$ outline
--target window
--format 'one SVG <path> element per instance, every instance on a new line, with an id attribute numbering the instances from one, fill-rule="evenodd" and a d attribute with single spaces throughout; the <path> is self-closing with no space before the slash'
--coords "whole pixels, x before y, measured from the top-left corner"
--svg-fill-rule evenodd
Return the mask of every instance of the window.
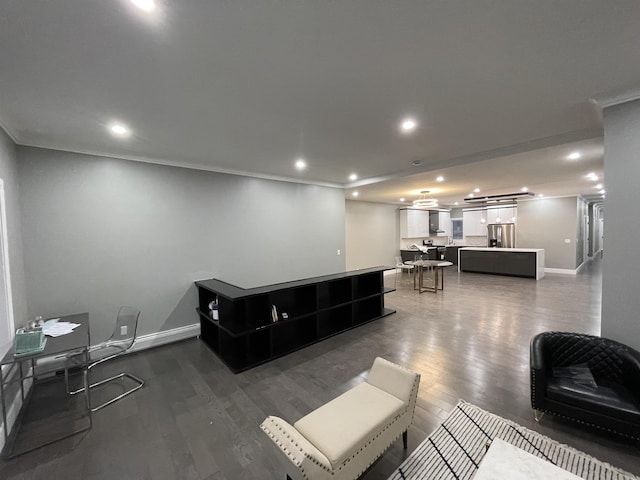
<path id="1" fill-rule="evenodd" d="M 461 219 L 452 219 L 452 232 L 453 240 L 462 240 L 463 238 L 463 220 Z"/>
<path id="2" fill-rule="evenodd" d="M 14 325 L 10 275 L 8 248 L 6 213 L 6 207 L 4 187 L 4 181 L 0 178 L 0 358 L 11 348 L 14 334 Z"/>

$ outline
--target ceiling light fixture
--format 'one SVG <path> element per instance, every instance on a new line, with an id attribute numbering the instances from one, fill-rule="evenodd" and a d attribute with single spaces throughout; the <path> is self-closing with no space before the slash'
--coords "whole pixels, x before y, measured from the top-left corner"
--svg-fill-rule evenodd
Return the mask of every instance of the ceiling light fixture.
<path id="1" fill-rule="evenodd" d="M 354 191 L 353 193 L 352 191 L 352 196 L 355 197 L 356 197 L 360 194 L 356 191 Z"/>
<path id="2" fill-rule="evenodd" d="M 131 0 L 132 3 L 137 7 L 142 10 L 146 12 L 151 12 L 155 9 L 156 5 L 154 0 Z"/>
<path id="3" fill-rule="evenodd" d="M 468 203 L 492 203 L 501 202 L 507 200 L 525 199 L 530 198 L 536 196 L 530 192 L 516 192 L 516 193 L 485 196 L 476 197 L 472 194 L 471 194 L 463 200 Z M 512 203 L 511 201 L 506 203 Z"/>
<path id="4" fill-rule="evenodd" d="M 357 174 L 353 173 L 349 176 L 349 179 L 352 181 L 358 180 L 356 179 L 358 178 Z"/>
<path id="5" fill-rule="evenodd" d="M 544 194 L 538 194 L 538 196 L 537 194 L 538 198 L 543 198 L 544 196 Z"/>
<path id="6" fill-rule="evenodd" d="M 596 184 L 594 188 L 598 189 L 602 189 L 603 187 L 603 185 L 601 184 Z"/>
<path id="7" fill-rule="evenodd" d="M 591 172 L 585 176 L 592 181 L 596 181 L 600 178 L 598 176 L 595 172 Z"/>
<path id="8" fill-rule="evenodd" d="M 601 194 L 605 194 L 607 192 L 603 189 L 602 189 L 598 192 Z"/>
<path id="9" fill-rule="evenodd" d="M 419 208 L 438 208 L 438 203 L 437 199 L 432 198 L 429 190 L 424 190 L 420 192 L 420 197 L 416 200 L 413 201 L 413 206 Z"/>
<path id="10" fill-rule="evenodd" d="M 522 187 L 521 191 L 524 192 L 528 192 L 528 187 L 524 186 L 526 187 Z"/>
<path id="11" fill-rule="evenodd" d="M 402 203 L 403 202 L 405 201 L 405 198 L 403 197 L 399 199 Z"/>
<path id="12" fill-rule="evenodd" d="M 109 126 L 109 130 L 110 130 L 112 134 L 122 137 L 126 137 L 130 134 L 130 130 L 129 129 L 126 125 L 119 123 L 114 123 Z"/>
<path id="13" fill-rule="evenodd" d="M 459 205 L 459 202 L 455 201 L 457 202 L 454 202 L 454 205 L 457 205 L 455 206 Z"/>
<path id="14" fill-rule="evenodd" d="M 306 167 L 306 161 L 302 158 L 298 158 L 295 163 L 295 165 L 296 169 L 300 170 L 304 170 Z"/>
<path id="15" fill-rule="evenodd" d="M 480 191 L 480 189 L 476 187 L 474 190 L 475 193 L 479 193 Z"/>
<path id="16" fill-rule="evenodd" d="M 444 181 L 444 177 L 442 176 L 438 176 L 436 179 L 437 182 L 442 182 Z"/>
<path id="17" fill-rule="evenodd" d="M 581 153 L 576 151 L 571 153 L 566 157 L 570 160 L 577 160 L 581 158 Z"/>
<path id="18" fill-rule="evenodd" d="M 412 132 L 416 129 L 417 125 L 417 123 L 415 119 L 411 118 L 407 118 L 403 119 L 400 125 L 400 130 L 404 133 L 408 133 Z"/>

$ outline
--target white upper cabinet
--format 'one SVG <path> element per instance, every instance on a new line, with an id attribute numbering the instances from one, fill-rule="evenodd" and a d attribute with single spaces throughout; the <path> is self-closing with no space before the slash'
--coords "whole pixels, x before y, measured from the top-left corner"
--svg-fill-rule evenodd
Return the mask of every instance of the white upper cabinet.
<path id="1" fill-rule="evenodd" d="M 429 237 L 429 210 L 411 209 L 400 209 L 400 234 L 401 238 L 422 238 Z"/>
<path id="2" fill-rule="evenodd" d="M 487 214 L 486 210 L 470 210 L 468 211 L 463 211 L 463 232 L 464 236 L 487 236 Z"/>
<path id="3" fill-rule="evenodd" d="M 508 206 L 504 207 L 492 207 L 488 208 L 487 213 L 487 223 L 514 223 L 514 219 L 516 215 L 517 208 L 512 206 Z"/>

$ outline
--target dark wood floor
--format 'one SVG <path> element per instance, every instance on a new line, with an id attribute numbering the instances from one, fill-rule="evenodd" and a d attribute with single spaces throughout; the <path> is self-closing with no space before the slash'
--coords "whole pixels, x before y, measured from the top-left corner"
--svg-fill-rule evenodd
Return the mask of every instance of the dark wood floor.
<path id="1" fill-rule="evenodd" d="M 434 429 L 461 398 L 634 473 L 640 474 L 639 445 L 546 416 L 538 423 L 534 422 L 529 399 L 528 341 L 535 333 L 547 330 L 566 330 L 600 334 L 601 275 L 599 260 L 595 260 L 578 276 L 549 275 L 541 281 L 447 271 L 445 292 L 416 294 L 406 274 L 399 280 L 397 291 L 386 296 L 386 305 L 396 309 L 398 313 L 238 375 L 232 374 L 201 342 L 195 339 L 134 354 L 122 363 L 147 380 L 147 385 L 135 394 L 95 415 L 94 427 L 89 433 L 0 464 L 1 479 L 280 479 L 284 478 L 270 442 L 257 426 L 269 413 L 293 421 L 362 381 L 375 356 L 382 356 L 422 373 L 417 410 L 409 435 L 409 452 Z M 365 480 L 386 479 L 405 456 L 399 440 L 365 476 Z M 45 410 L 49 397 L 38 408 Z"/>

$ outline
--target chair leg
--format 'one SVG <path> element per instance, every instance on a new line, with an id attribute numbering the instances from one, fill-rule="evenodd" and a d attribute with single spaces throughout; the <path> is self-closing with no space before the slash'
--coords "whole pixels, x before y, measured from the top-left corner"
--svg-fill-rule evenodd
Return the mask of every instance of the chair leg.
<path id="1" fill-rule="evenodd" d="M 406 450 L 408 447 L 408 434 L 407 430 L 405 430 L 402 435 L 403 441 L 403 448 Z"/>
<path id="2" fill-rule="evenodd" d="M 145 382 L 141 378 L 129 373 L 121 373 L 89 385 L 89 390 L 100 386 L 112 381 L 126 377 L 136 383 L 137 385 L 121 394 L 95 407 L 90 407 L 91 412 L 95 412 L 133 393 L 143 387 Z M 84 387 L 71 391 L 69 388 L 69 378 L 68 369 L 65 369 L 65 383 L 67 394 L 71 395 L 75 395 L 79 393 L 84 392 L 85 388 Z"/>
<path id="3" fill-rule="evenodd" d="M 133 393 L 143 387 L 145 382 L 141 379 L 133 374 L 127 373 L 120 373 L 120 374 L 113 376 L 96 383 L 90 385 L 90 388 L 98 387 L 111 381 L 123 378 L 128 378 L 133 381 L 138 385 L 117 396 L 95 407 L 90 408 L 93 413 Z"/>
<path id="4" fill-rule="evenodd" d="M 534 416 L 536 423 L 537 421 L 538 423 L 543 416 L 544 414 L 545 413 L 538 410 L 534 410 Z"/>

